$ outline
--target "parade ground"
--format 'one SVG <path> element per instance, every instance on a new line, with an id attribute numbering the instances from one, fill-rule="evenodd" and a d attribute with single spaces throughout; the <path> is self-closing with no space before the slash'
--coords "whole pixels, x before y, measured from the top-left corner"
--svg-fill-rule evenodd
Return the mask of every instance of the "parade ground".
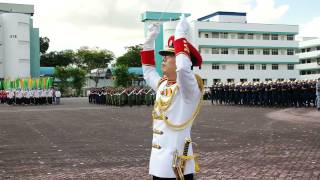
<path id="1" fill-rule="evenodd" d="M 44 180 L 59 179 L 104 179 L 108 180 L 137 179 L 152 179 L 148 174 L 148 164 L 152 142 L 152 120 L 151 115 L 152 107 L 143 106 L 125 107 L 106 106 L 89 104 L 86 98 L 63 98 L 60 105 L 36 106 L 14 106 L 0 105 L 0 179 Z M 193 126 L 192 135 L 193 139 L 198 145 L 194 150 L 200 154 L 201 173 L 195 175 L 197 179 L 306 179 L 320 179 L 320 113 L 314 108 L 271 108 L 236 106 L 212 105 L 206 101 Z"/>

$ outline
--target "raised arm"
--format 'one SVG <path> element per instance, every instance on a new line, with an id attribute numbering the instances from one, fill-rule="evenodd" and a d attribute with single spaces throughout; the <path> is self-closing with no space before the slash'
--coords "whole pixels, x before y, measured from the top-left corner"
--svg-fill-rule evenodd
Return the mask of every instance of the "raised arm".
<path id="1" fill-rule="evenodd" d="M 184 16 L 182 16 L 180 21 L 177 25 L 175 32 L 175 40 L 174 45 L 176 57 L 177 75 L 177 82 L 179 86 L 180 90 L 181 93 L 186 103 L 192 103 L 197 99 L 198 99 L 200 94 L 201 94 L 196 78 L 191 68 L 193 64 L 191 60 L 191 56 L 190 52 L 191 50 L 196 51 L 190 43 L 189 44 L 186 38 L 189 30 L 189 24 Z"/>
<path id="2" fill-rule="evenodd" d="M 154 48 L 155 44 L 155 40 L 159 32 L 159 25 L 155 24 L 151 24 L 148 28 L 148 35 L 143 45 L 143 51 L 141 51 L 141 60 L 144 78 L 146 82 L 152 89 L 156 91 L 157 90 L 157 86 L 160 79 L 160 77 L 156 70 L 155 59 L 155 53 Z"/>

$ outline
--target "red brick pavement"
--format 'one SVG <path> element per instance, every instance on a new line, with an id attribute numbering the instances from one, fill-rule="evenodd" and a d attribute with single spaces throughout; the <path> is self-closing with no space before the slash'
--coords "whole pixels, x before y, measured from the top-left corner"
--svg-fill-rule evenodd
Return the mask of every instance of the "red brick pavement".
<path id="1" fill-rule="evenodd" d="M 109 107 L 89 105 L 82 99 L 68 99 L 60 106 L 38 107 L 13 107 L 0 106 L 0 179 L 30 179 L 35 180 L 54 179 L 152 179 L 148 174 L 148 163 L 151 141 L 151 122 L 150 117 L 151 107 Z M 197 179 L 314 179 L 320 179 L 320 128 L 319 117 L 314 109 L 283 109 L 253 108 L 226 106 L 213 106 L 206 104 L 203 108 L 193 129 L 193 140 L 199 144 L 201 173 L 196 175 Z"/>

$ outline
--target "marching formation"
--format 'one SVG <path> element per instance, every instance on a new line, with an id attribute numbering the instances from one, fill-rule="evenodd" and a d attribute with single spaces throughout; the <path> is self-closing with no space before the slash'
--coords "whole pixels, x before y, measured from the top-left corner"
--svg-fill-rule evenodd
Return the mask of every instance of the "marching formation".
<path id="1" fill-rule="evenodd" d="M 152 89 L 148 88 L 132 87 L 125 88 L 121 87 L 105 87 L 101 88 L 94 88 L 90 89 L 90 92 L 88 93 L 89 103 L 95 104 L 99 104 L 117 106 L 125 106 L 127 105 L 131 107 L 131 106 L 138 105 L 145 105 L 149 106 L 154 104 L 155 97 L 155 93 Z"/>
<path id="2" fill-rule="evenodd" d="M 305 107 L 316 106 L 316 80 L 298 81 L 289 81 L 273 82 L 273 81 L 261 83 L 262 82 L 250 83 L 252 82 L 238 83 L 237 84 L 231 83 L 224 84 L 222 83 L 218 83 L 214 85 L 210 88 L 211 93 L 206 95 L 211 99 L 212 104 L 218 104 L 241 105 L 253 106 L 286 107 Z"/>
<path id="3" fill-rule="evenodd" d="M 61 93 L 59 90 L 55 90 L 51 88 L 52 89 L 36 89 L 28 90 L 18 89 L 14 89 L 0 90 L 0 100 L 1 104 L 16 105 L 36 105 L 55 104 L 59 104 L 60 102 Z"/>

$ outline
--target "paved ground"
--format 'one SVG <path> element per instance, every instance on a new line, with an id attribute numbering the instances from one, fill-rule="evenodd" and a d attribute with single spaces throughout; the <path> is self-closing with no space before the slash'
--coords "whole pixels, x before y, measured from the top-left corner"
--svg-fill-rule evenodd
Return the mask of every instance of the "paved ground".
<path id="1" fill-rule="evenodd" d="M 151 143 L 151 111 L 152 107 L 108 107 L 88 104 L 85 99 L 62 99 L 63 104 L 59 106 L 27 107 L 10 107 L 0 104 L 0 179 L 30 179 L 34 180 L 55 179 L 151 179 L 147 172 Z M 196 179 L 320 179 L 320 113 L 313 108 L 289 109 L 255 108 L 228 106 L 212 106 L 206 103 L 195 123 L 192 136 L 199 145 L 201 172 Z"/>

